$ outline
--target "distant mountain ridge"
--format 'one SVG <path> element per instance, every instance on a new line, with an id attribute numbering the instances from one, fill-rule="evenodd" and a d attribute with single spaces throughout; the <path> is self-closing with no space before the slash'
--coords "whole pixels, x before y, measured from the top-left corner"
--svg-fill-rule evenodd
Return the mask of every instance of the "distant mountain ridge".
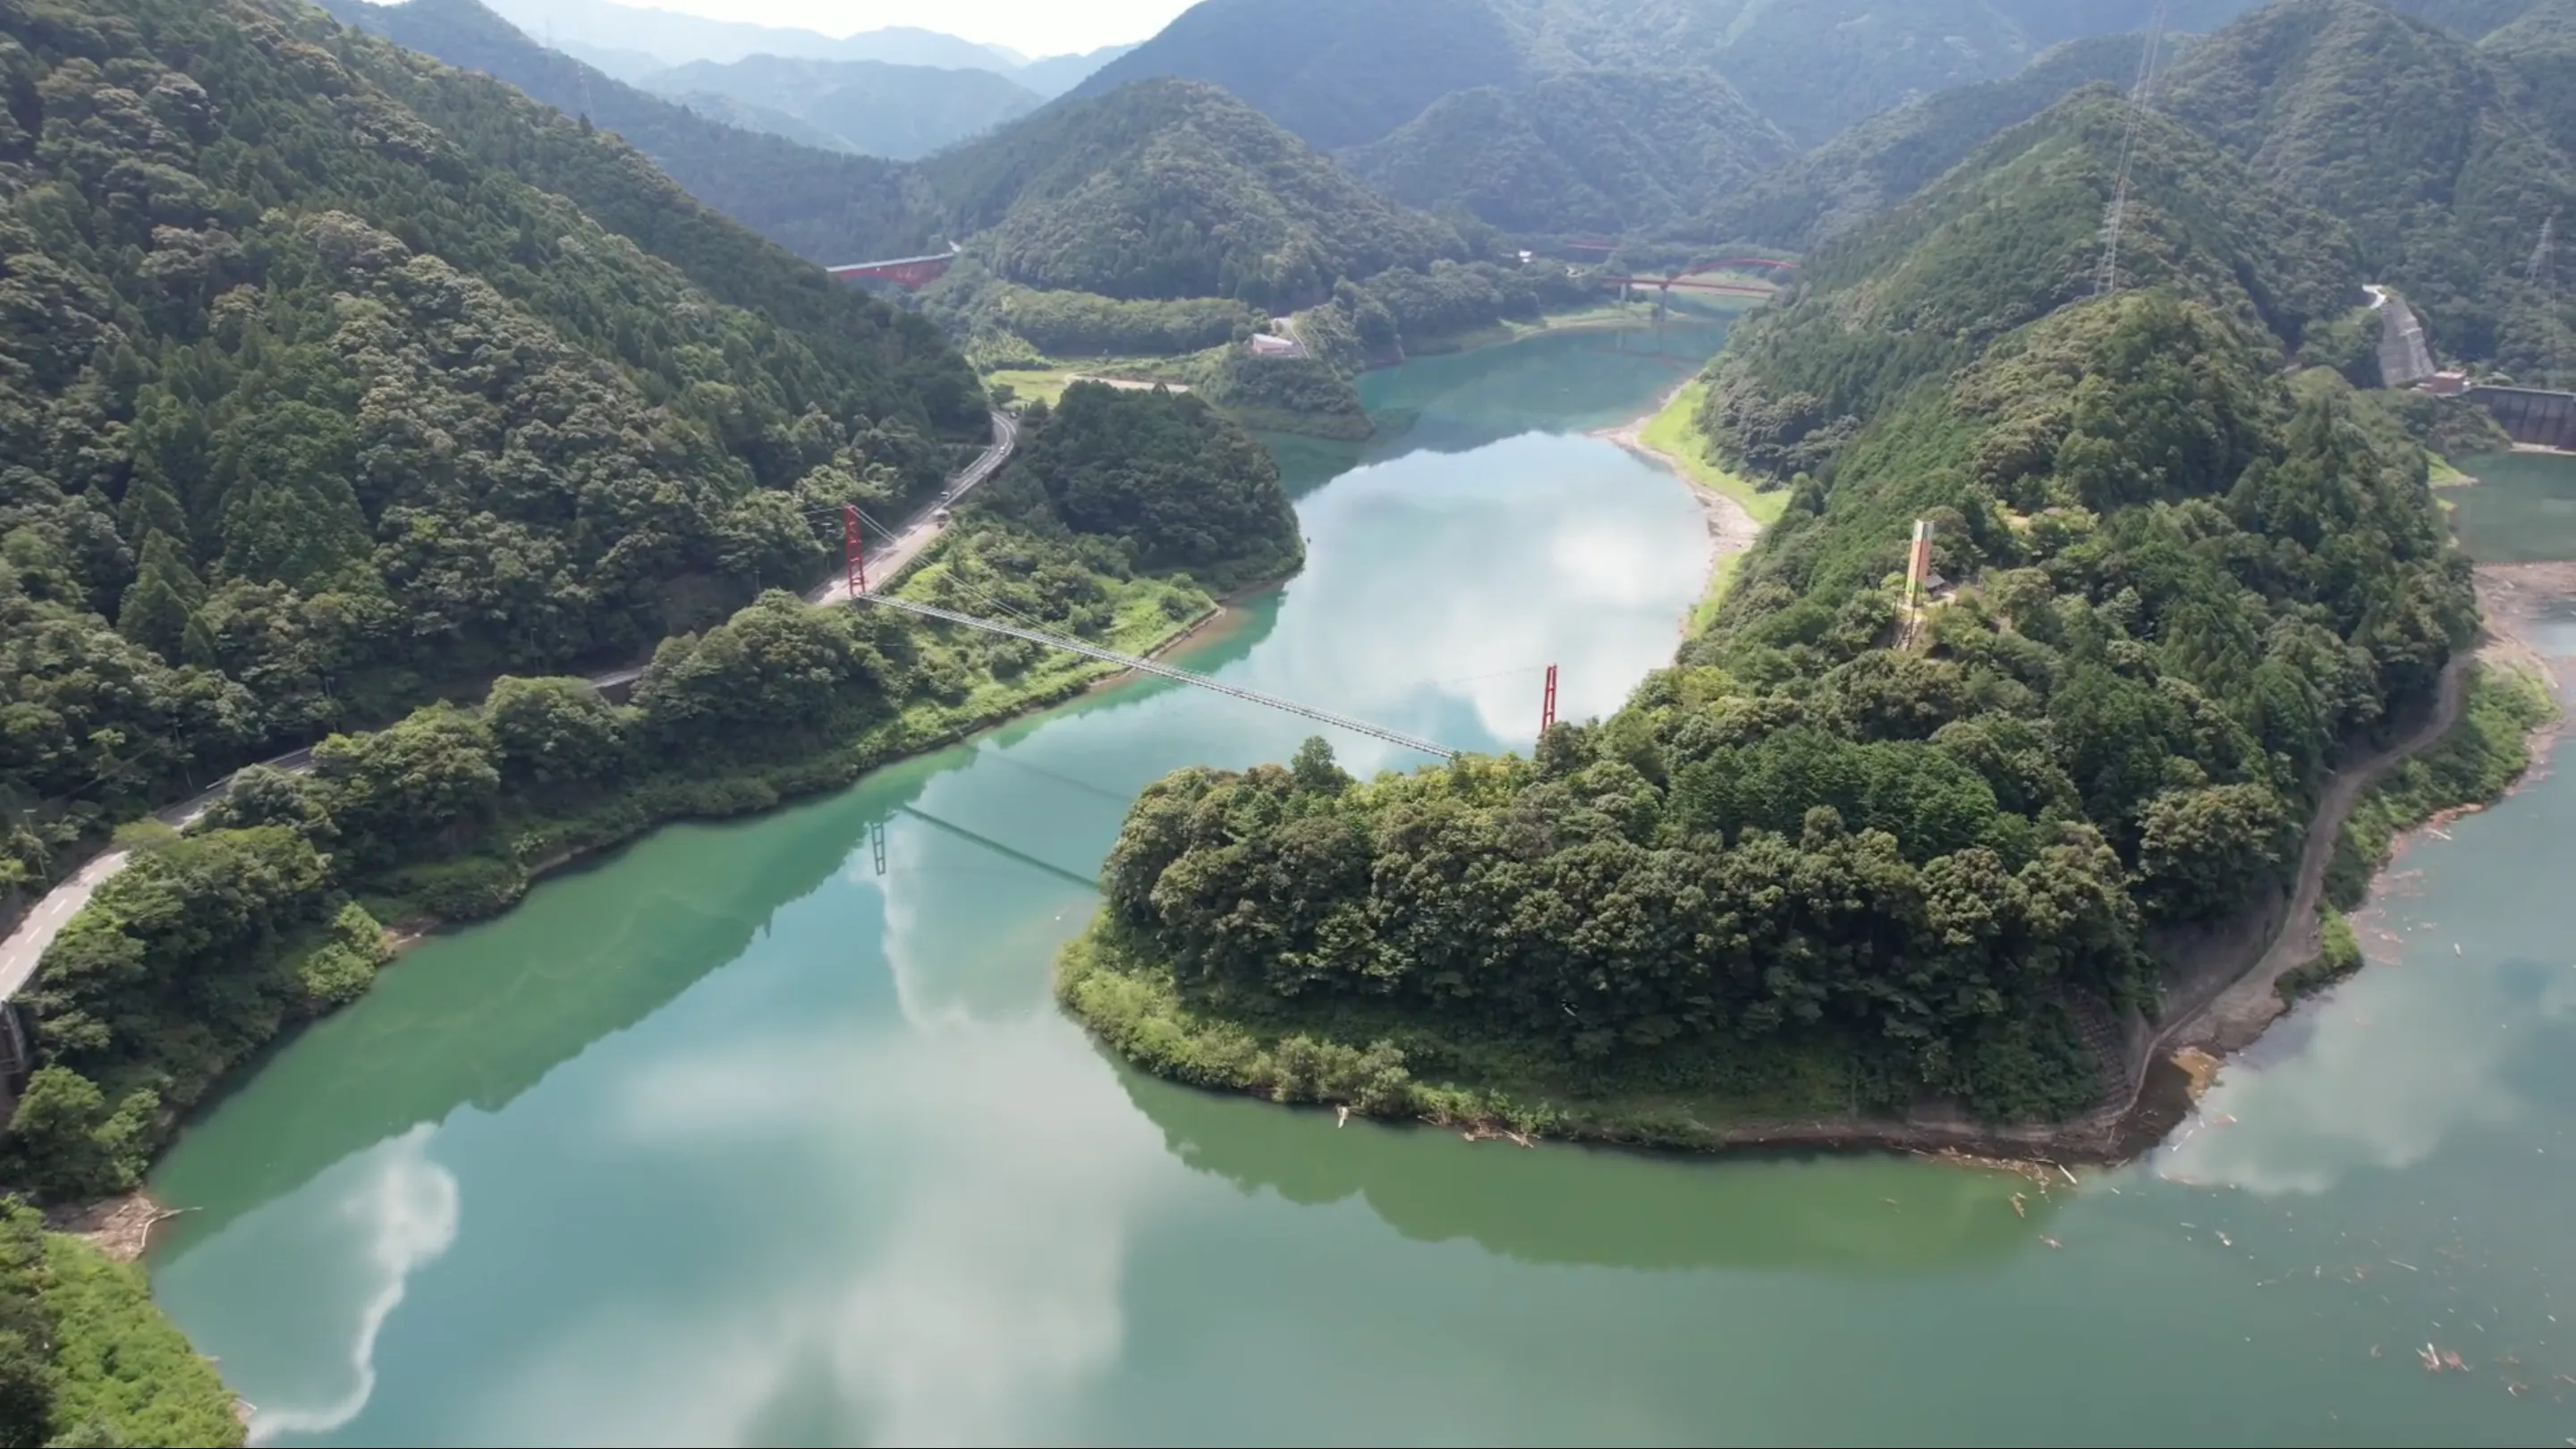
<path id="1" fill-rule="evenodd" d="M 1589 70 L 1709 70 L 1723 75 L 1752 107 L 1802 148 L 1820 144 L 1868 116 L 1950 87 L 2011 77 L 2048 46 L 2064 40 L 2145 29 L 2155 0 L 1806 0 L 1796 5 L 1757 0 L 1203 0 L 1147 43 L 1096 72 L 1076 93 L 1101 94 L 1138 79 L 1169 75 L 1219 84 L 1319 147 L 1336 150 L 1372 144 L 1418 118 L 1445 96 L 1481 88 L 1521 89 L 1548 75 Z M 2173 25 L 2217 25 L 2252 7 L 2255 0 L 2180 0 Z"/>
<path id="2" fill-rule="evenodd" d="M 1716 194 L 1737 190 L 1793 154 L 1794 144 L 1714 72 L 1686 70 L 1585 70 L 1547 75 L 1519 88 L 1481 87 L 1445 95 L 1403 128 L 1342 156 L 1355 174 L 1401 202 L 1434 210 L 1454 206 L 1497 228 L 1522 233 L 1624 232 L 1696 213 Z"/>
<path id="3" fill-rule="evenodd" d="M 730 63 L 698 61 L 656 73 L 641 83 L 646 90 L 696 106 L 706 97 L 724 98 L 742 124 L 834 149 L 909 161 L 1038 109 L 1044 97 L 1000 73 L 903 65 L 871 60 L 834 61 L 758 55 Z"/>
<path id="4" fill-rule="evenodd" d="M 909 174 L 900 164 L 872 157 L 837 154 L 734 126 L 622 82 L 534 41 L 476 0 L 415 0 L 384 7 L 364 0 L 317 0 L 325 10 L 346 24 L 462 69 L 483 72 L 556 109 L 615 132 L 696 197 L 810 261 L 826 265 L 922 250 L 935 238 L 936 224 L 916 203 Z"/>
<path id="5" fill-rule="evenodd" d="M 673 68 L 704 60 L 723 65 L 757 56 L 830 61 L 865 61 L 956 70 L 977 70 L 1008 76 L 1044 97 L 1056 96 L 1132 46 L 1112 46 L 1085 53 L 1030 59 L 1003 46 L 983 44 L 917 26 L 890 26 L 836 38 L 812 30 L 716 19 L 606 0 L 498 0 L 493 9 L 541 43 L 601 64 L 594 56 L 616 58 L 600 67 L 631 81 L 642 81 L 656 68 Z M 656 66 L 631 70 L 636 55 L 650 56 Z"/>
<path id="6" fill-rule="evenodd" d="M 1695 234 L 1719 241 L 1742 241 L 1799 251 L 1809 250 L 1893 207 L 1935 181 L 1992 137 L 2041 113 L 2086 83 L 2130 84 L 2146 47 L 2140 35 L 2116 35 L 2073 41 L 2052 47 L 2017 76 L 1945 90 L 1870 118 L 1822 147 L 1801 154 L 1733 194 L 1720 197 L 1692 229 Z"/>

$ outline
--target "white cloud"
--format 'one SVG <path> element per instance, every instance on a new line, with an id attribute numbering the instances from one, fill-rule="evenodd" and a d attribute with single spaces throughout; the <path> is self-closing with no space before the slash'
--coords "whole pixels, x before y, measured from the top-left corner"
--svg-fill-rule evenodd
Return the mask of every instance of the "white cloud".
<path id="1" fill-rule="evenodd" d="M 2535 984 L 2526 970 L 2426 953 L 2420 962 L 2375 965 L 2290 1029 L 2310 1032 L 2295 1050 L 2277 1059 L 2232 1063 L 2204 1101 L 2200 1117 L 2156 1162 L 2166 1175 L 2271 1195 L 2323 1193 L 2359 1171 L 2404 1169 L 2424 1163 L 2459 1130 L 2509 1123 L 2529 1107 L 2504 1073 L 2518 1026 L 2576 1013 L 2576 971 L 2557 967 Z"/>
<path id="2" fill-rule="evenodd" d="M 332 1207 L 321 1230 L 307 1234 L 303 1264 L 326 1273 L 352 1275 L 363 1282 L 360 1292 L 310 1295 L 305 1302 L 354 1304 L 356 1320 L 337 1326 L 346 1336 L 346 1348 L 338 1353 L 317 1352 L 307 1361 L 325 1367 L 325 1383 L 256 1391 L 259 1402 L 248 1429 L 252 1443 L 266 1443 L 283 1434 L 324 1434 L 350 1423 L 363 1410 L 376 1388 L 375 1348 L 381 1331 L 404 1297 L 412 1272 L 443 1255 L 456 1239 L 460 1197 L 455 1177 L 426 1154 L 435 1127 L 423 1123 L 332 1170 L 356 1180 L 333 1200 L 326 1184 L 316 1184 Z M 336 1393 L 326 1380 L 340 1375 Z M 264 1381 L 236 1379 L 248 1386 Z"/>

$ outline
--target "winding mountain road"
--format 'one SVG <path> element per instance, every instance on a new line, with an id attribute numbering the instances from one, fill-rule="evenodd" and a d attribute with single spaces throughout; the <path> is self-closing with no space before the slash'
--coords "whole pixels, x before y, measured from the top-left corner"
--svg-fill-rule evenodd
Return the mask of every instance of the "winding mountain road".
<path id="1" fill-rule="evenodd" d="M 98 855 L 40 899 L 0 945 L 0 1006 L 6 1006 L 32 980 L 46 950 L 102 886 L 129 864 L 130 852 L 115 849 Z M 889 578 L 921 555 L 949 526 L 939 515 L 966 494 L 998 473 L 1016 448 L 1020 425 L 1009 415 L 996 410 L 992 415 L 993 443 L 907 522 L 893 544 L 871 558 L 871 570 L 880 578 Z M 155 813 L 154 818 L 181 829 L 204 816 L 230 790 L 233 778 L 229 775 L 205 792 Z M 589 682 L 600 689 L 620 688 L 638 680 L 644 671 L 641 665 L 592 676 Z M 837 577 L 806 597 L 817 605 L 848 602 L 847 580 Z M 312 750 L 308 747 L 263 763 L 298 774 L 312 767 Z"/>

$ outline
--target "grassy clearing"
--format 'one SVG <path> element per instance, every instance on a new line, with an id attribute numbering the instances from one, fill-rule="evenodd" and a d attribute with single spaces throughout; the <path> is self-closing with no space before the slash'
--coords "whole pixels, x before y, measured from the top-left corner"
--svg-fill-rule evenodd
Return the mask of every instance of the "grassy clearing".
<path id="1" fill-rule="evenodd" d="M 1059 403 L 1062 395 L 1073 379 L 1074 372 L 1071 368 L 1053 367 L 1049 368 L 1013 368 L 988 372 L 983 379 L 988 387 L 1009 386 L 1016 401 L 1042 401 L 1051 408 Z"/>
<path id="2" fill-rule="evenodd" d="M 2428 452 L 2427 457 L 2430 469 L 2430 482 L 2433 487 L 2455 487 L 2475 484 L 2479 480 L 2462 470 L 2441 454 Z"/>
<path id="3" fill-rule="evenodd" d="M 1665 458 L 1693 484 L 1736 502 L 1759 524 L 1767 528 L 1782 516 L 1789 500 L 1786 489 L 1760 490 L 1753 482 L 1722 467 L 1708 458 L 1708 440 L 1697 424 L 1697 413 L 1706 393 L 1706 384 L 1697 381 L 1684 388 L 1640 430 L 1640 443 Z"/>
<path id="4" fill-rule="evenodd" d="M 1785 510 L 1789 498 L 1786 490 L 1764 490 L 1710 460 L 1706 436 L 1698 427 L 1697 414 L 1707 387 L 1696 381 L 1685 388 L 1639 430 L 1639 443 L 1668 462 L 1693 486 L 1734 501 L 1763 529 L 1773 525 Z M 1719 559 L 1700 602 L 1694 607 L 1689 630 L 1696 635 L 1711 626 L 1743 559 L 1739 551 Z"/>
<path id="5" fill-rule="evenodd" d="M 1057 995 L 1064 1006 L 1122 1058 L 1157 1076 L 1204 1089 L 1258 1095 L 1277 1102 L 1344 1106 L 1368 1116 L 1457 1126 L 1496 1127 L 1566 1139 L 1703 1150 L 1726 1145 L 1730 1127 L 1853 1114 L 1857 1101 L 1841 1056 L 1824 1050 L 1698 1046 L 1625 1062 L 1614 1070 L 1590 1067 L 1524 1043 L 1429 1028 L 1399 1012 L 1349 1004 L 1294 1011 L 1271 999 L 1204 1001 L 1183 996 L 1166 971 L 1138 958 L 1103 925 L 1067 946 L 1058 963 Z"/>

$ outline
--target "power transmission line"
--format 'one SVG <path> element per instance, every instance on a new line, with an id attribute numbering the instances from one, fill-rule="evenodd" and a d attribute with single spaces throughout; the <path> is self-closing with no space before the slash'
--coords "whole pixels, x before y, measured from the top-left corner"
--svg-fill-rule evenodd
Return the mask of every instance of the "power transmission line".
<path id="1" fill-rule="evenodd" d="M 2097 273 L 2095 295 L 2106 298 L 2119 290 L 2118 263 L 2124 229 L 2135 152 L 2158 71 L 2159 61 L 2167 23 L 2167 0 L 2157 0 L 2130 101 L 2130 107 L 2113 197 L 2106 220 L 2104 249 Z"/>

